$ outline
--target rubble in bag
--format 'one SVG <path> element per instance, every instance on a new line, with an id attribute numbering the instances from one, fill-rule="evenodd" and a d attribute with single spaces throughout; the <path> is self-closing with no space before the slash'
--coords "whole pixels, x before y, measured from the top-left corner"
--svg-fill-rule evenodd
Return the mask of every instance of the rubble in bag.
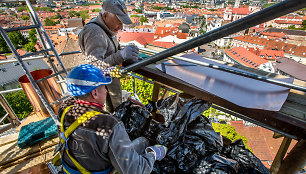
<path id="1" fill-rule="evenodd" d="M 216 154 L 211 154 L 213 155 L 207 156 L 202 160 L 201 160 L 199 165 L 194 169 L 194 173 L 201 174 L 208 174 L 212 173 L 225 174 L 231 174 L 236 173 L 238 172 L 238 168 L 239 166 L 237 161 L 230 159 L 226 158 Z"/>
<path id="2" fill-rule="evenodd" d="M 129 100 L 126 100 L 128 101 L 122 103 L 121 105 L 116 108 L 115 115 L 118 118 L 123 122 L 127 132 L 131 140 L 133 140 L 139 137 L 143 136 L 144 132 L 147 132 L 148 130 L 151 118 L 148 116 L 150 116 L 150 112 L 149 112 L 138 105 L 135 104 Z"/>
<path id="3" fill-rule="evenodd" d="M 135 106 L 132 102 L 128 101 L 121 104 L 117 109 L 115 115 L 122 120 L 130 137 L 132 140 L 138 137 L 142 136 L 148 139 L 151 145 L 158 144 L 165 145 L 168 149 L 166 157 L 161 161 L 155 161 L 154 166 L 153 173 L 159 174 L 184 173 L 262 173 L 268 173 L 268 171 L 256 156 L 252 154 L 249 150 L 245 149 L 242 141 L 233 143 L 229 139 L 225 146 L 223 140 L 219 133 L 215 132 L 208 118 L 202 115 L 203 112 L 211 107 L 211 103 L 198 99 L 183 99 L 174 95 L 157 102 L 151 102 L 144 107 Z M 157 113 L 154 120 L 149 116 L 152 111 Z"/>
<path id="4" fill-rule="evenodd" d="M 238 173 L 242 173 L 261 174 L 266 174 L 270 173 L 269 171 L 253 153 L 247 149 L 246 149 L 242 140 L 238 140 L 226 147 L 224 147 L 222 154 L 223 154 L 227 157 L 236 160 L 239 164 L 239 169 Z"/>
<path id="5" fill-rule="evenodd" d="M 146 105 L 146 109 L 151 112 L 153 111 L 154 113 L 157 109 L 159 113 L 160 114 L 163 116 L 164 120 L 164 124 L 167 128 L 168 127 L 173 116 L 176 115 L 177 107 L 181 107 L 179 106 L 184 103 L 184 100 L 177 95 L 173 95 L 163 100 L 160 100 L 156 102 L 148 102 L 150 103 Z"/>

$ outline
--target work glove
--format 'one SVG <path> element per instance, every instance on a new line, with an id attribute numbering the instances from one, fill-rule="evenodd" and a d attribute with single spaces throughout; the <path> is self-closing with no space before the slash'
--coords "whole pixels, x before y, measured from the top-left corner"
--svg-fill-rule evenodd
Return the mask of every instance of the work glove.
<path id="1" fill-rule="evenodd" d="M 150 146 L 146 148 L 146 152 L 149 153 L 150 153 L 150 152 L 154 154 L 155 158 L 155 160 L 159 160 L 158 161 L 162 160 L 165 156 L 167 152 L 167 147 L 160 145 L 156 145 L 154 146 Z"/>
<path id="2" fill-rule="evenodd" d="M 119 51 L 120 56 L 125 60 L 123 61 L 133 61 L 138 59 L 138 54 L 139 50 L 137 46 L 133 45 L 127 45 L 124 49 L 120 50 Z"/>

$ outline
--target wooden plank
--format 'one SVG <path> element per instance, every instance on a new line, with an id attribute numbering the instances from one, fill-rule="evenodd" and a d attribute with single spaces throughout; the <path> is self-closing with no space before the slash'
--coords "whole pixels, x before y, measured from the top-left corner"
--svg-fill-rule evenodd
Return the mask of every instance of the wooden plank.
<path id="1" fill-rule="evenodd" d="M 39 145 L 37 144 L 31 147 L 24 149 L 19 148 L 17 145 L 17 141 L 14 141 L 14 142 L 7 144 L 1 147 L 0 152 L 0 166 L 13 162 L 26 156 L 40 152 L 39 147 Z M 58 138 L 53 138 L 55 139 L 47 140 L 46 140 L 40 143 L 41 147 L 41 149 L 46 149 L 55 145 L 58 144 Z"/>
<path id="2" fill-rule="evenodd" d="M 0 138 L 0 152 L 1 154 L 2 146 L 3 146 L 13 142 L 17 141 L 19 134 L 17 131 L 16 133 L 3 137 Z"/>
<path id="3" fill-rule="evenodd" d="M 286 154 L 287 151 L 289 147 L 292 140 L 291 138 L 284 137 L 284 138 L 280 147 L 273 161 L 272 165 L 270 169 L 271 174 L 277 174 L 278 171 L 281 165 L 283 159 Z"/>
<path id="4" fill-rule="evenodd" d="M 16 164 L 6 168 L 0 168 L 0 172 L 2 173 L 11 174 L 20 173 L 18 172 L 24 173 L 28 173 L 28 171 L 34 171 L 30 168 L 37 167 L 38 165 L 42 165 L 44 164 L 43 162 L 44 160 L 42 155 L 41 157 L 40 153 L 38 156 L 25 160 L 20 160 L 18 164 L 17 162 Z M 49 169 L 45 168 L 40 169 L 42 170 L 35 170 L 38 173 L 32 173 L 35 174 L 49 174 Z M 44 157 L 46 157 L 46 161 L 50 161 L 53 157 L 53 151 L 51 151 L 49 152 L 44 154 Z M 42 171 L 41 173 L 38 171 Z"/>
<path id="5" fill-rule="evenodd" d="M 159 83 L 155 83 L 154 81 L 153 91 L 152 98 L 153 103 L 154 102 L 158 101 L 160 90 L 161 85 Z"/>

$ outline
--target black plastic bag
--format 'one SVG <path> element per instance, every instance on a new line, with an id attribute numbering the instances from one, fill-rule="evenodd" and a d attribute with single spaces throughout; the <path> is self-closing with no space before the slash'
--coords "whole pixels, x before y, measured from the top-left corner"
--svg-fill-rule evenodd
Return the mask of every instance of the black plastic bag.
<path id="1" fill-rule="evenodd" d="M 117 107 L 114 115 L 122 121 L 131 140 L 133 140 L 144 135 L 144 133 L 148 131 L 149 126 L 151 118 L 150 116 L 150 112 L 138 105 L 134 103 L 129 100 L 128 100 Z"/>
<path id="2" fill-rule="evenodd" d="M 246 149 L 242 140 L 237 140 L 228 146 L 224 148 L 222 153 L 227 157 L 236 160 L 239 164 L 239 169 L 238 173 L 243 174 L 267 174 L 271 173 L 269 171 L 253 153 L 247 149 Z"/>
<path id="3" fill-rule="evenodd" d="M 207 156 L 201 160 L 199 165 L 194 169 L 194 173 L 201 174 L 209 174 L 215 172 L 213 173 L 226 174 L 234 174 L 238 172 L 238 169 L 239 165 L 237 161 L 230 159 L 226 158 L 216 154 L 211 154 L 213 155 Z"/>
<path id="4" fill-rule="evenodd" d="M 127 132 L 132 140 L 138 137 L 142 136 L 148 139 L 151 145 L 158 144 L 165 145 L 168 149 L 166 157 L 161 161 L 156 161 L 154 165 L 153 173 L 161 174 L 182 173 L 192 173 L 196 172 L 203 173 L 237 173 L 237 162 L 239 165 L 238 173 L 270 173 L 263 165 L 258 158 L 245 148 L 242 141 L 237 141 L 231 144 L 230 139 L 228 145 L 224 145 L 220 134 L 214 131 L 210 122 L 202 113 L 206 110 L 210 108 L 211 104 L 205 101 L 198 99 L 194 99 L 186 100 L 175 95 L 156 102 L 151 102 L 144 107 L 137 106 L 130 101 L 122 103 L 116 110 L 115 115 L 122 120 L 126 128 Z M 163 120 L 159 122 L 150 118 L 150 113 L 156 111 L 158 117 L 162 114 Z"/>

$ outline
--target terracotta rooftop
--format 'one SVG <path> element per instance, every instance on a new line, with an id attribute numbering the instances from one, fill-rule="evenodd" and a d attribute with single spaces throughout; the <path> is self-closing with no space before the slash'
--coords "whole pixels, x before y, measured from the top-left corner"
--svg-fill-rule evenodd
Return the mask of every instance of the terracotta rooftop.
<path id="1" fill-rule="evenodd" d="M 284 53 L 283 51 L 271 50 L 259 50 L 258 53 L 255 54 L 259 56 L 262 58 L 269 60 L 275 60 L 279 58 L 284 57 Z"/>
<path id="2" fill-rule="evenodd" d="M 249 8 L 233 8 L 232 11 L 233 14 L 243 15 L 247 15 L 250 14 Z"/>
<path id="3" fill-rule="evenodd" d="M 245 126 L 242 121 L 231 121 L 230 123 L 236 130 L 239 134 L 246 137 L 248 141 L 248 143 L 251 148 L 256 156 L 261 160 L 262 160 L 266 167 L 270 167 L 263 161 L 273 161 L 275 157 L 283 139 L 284 138 L 279 138 L 277 139 L 273 138 L 273 136 L 274 132 L 269 130 L 262 127 L 254 126 Z M 296 142 L 294 139 L 290 145 L 288 152 L 292 149 Z"/>
<path id="4" fill-rule="evenodd" d="M 302 21 L 298 21 L 284 20 L 275 20 L 275 23 L 284 24 L 289 24 L 302 25 Z"/>
<path id="5" fill-rule="evenodd" d="M 288 35 L 295 35 L 302 36 L 306 36 L 306 32 L 301 30 L 296 30 L 282 29 L 274 28 L 270 28 L 265 31 L 266 32 L 271 32 L 286 33 Z"/>
<path id="6" fill-rule="evenodd" d="M 176 45 L 178 45 L 178 44 L 171 42 L 167 42 L 153 41 L 151 44 L 155 46 L 166 48 L 170 48 Z"/>
<path id="7" fill-rule="evenodd" d="M 226 50 L 226 54 L 241 64 L 245 66 L 257 69 L 260 65 L 265 63 L 268 62 L 268 61 L 247 50 L 246 48 L 240 47 L 234 47 L 236 48 L 228 49 Z"/>
<path id="8" fill-rule="evenodd" d="M 144 45 L 147 43 L 149 43 L 153 42 L 154 38 L 154 33 L 148 32 L 134 32 L 120 31 L 122 32 L 118 32 L 117 36 L 119 41 L 122 42 L 129 42 L 135 40 L 141 44 Z"/>
<path id="9" fill-rule="evenodd" d="M 270 36 L 280 38 L 285 38 L 286 37 L 286 33 L 274 32 L 262 32 L 261 34 L 266 36 Z"/>
<path id="10" fill-rule="evenodd" d="M 285 53 L 299 56 L 304 57 L 306 57 L 306 46 L 299 46 L 285 43 L 284 41 L 274 40 L 269 40 L 265 38 L 256 37 L 247 35 L 243 36 L 234 37 L 233 39 L 249 43 L 265 46 L 263 47 L 268 50 L 273 50 L 273 49 L 277 50 L 282 51 Z"/>
<path id="11" fill-rule="evenodd" d="M 177 32 L 177 38 L 182 39 L 187 39 L 188 33 Z"/>

